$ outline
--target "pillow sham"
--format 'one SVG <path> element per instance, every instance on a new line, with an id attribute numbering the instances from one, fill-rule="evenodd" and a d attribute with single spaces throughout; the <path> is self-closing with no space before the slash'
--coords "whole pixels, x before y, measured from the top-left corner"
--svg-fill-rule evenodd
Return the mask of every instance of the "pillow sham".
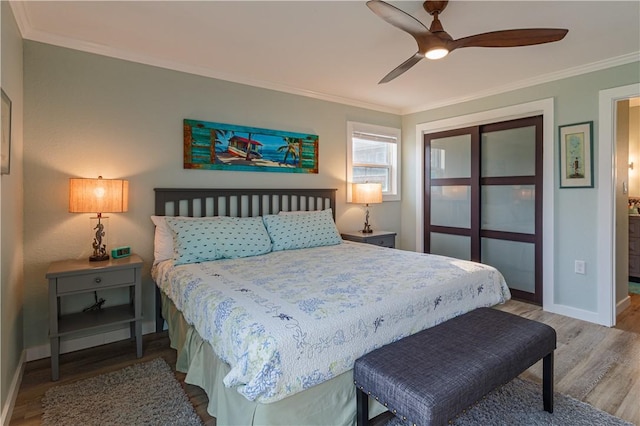
<path id="1" fill-rule="evenodd" d="M 173 258 L 175 264 L 195 263 L 224 258 L 238 258 L 259 255 L 271 251 L 271 241 L 268 235 L 261 217 L 236 218 L 232 217 L 196 218 L 185 220 L 185 218 L 167 217 L 166 221 L 169 227 L 173 232 L 174 249 Z"/>
<path id="2" fill-rule="evenodd" d="M 333 220 L 332 212 L 331 208 L 321 211 L 307 212 L 307 214 L 300 214 L 266 215 L 263 220 L 272 243 L 272 251 L 276 251 L 334 245 L 340 244 L 342 240 Z"/>
<path id="3" fill-rule="evenodd" d="M 151 219 L 155 226 L 154 239 L 154 260 L 153 265 L 165 260 L 173 259 L 174 251 L 173 231 L 168 226 L 165 219 L 172 216 L 151 216 Z M 193 217 L 179 216 L 179 218 L 185 220 L 207 219 L 211 219 L 214 217 L 199 218 Z"/>

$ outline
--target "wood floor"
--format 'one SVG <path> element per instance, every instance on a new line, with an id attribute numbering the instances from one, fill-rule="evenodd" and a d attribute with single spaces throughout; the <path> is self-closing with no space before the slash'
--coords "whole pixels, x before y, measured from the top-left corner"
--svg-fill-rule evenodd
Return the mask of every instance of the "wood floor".
<path id="1" fill-rule="evenodd" d="M 640 426 L 640 341 L 640 294 L 632 297 L 632 306 L 619 317 L 616 328 L 609 328 L 545 312 L 536 306 L 511 300 L 500 309 L 549 324 L 556 329 L 558 336 L 558 346 L 555 357 L 555 391 L 567 394 Z M 60 381 L 50 382 L 50 362 L 48 358 L 27 363 L 22 382 L 9 426 L 28 425 L 40 425 L 42 410 L 40 402 L 44 394 L 50 387 L 117 370 L 132 364 L 162 357 L 170 366 L 175 367 L 176 352 L 169 347 L 168 337 L 165 332 L 144 336 L 144 357 L 136 360 L 134 342 L 124 341 L 62 355 L 60 359 Z M 207 397 L 200 388 L 184 383 L 184 374 L 176 372 L 176 377 L 184 387 L 199 415 L 207 426 L 215 426 L 215 419 L 206 413 Z M 536 382 L 541 382 L 541 367 L 537 364 L 520 376 Z"/>
<path id="2" fill-rule="evenodd" d="M 631 303 L 629 307 L 617 317 L 616 329 L 624 330 L 634 332 L 640 335 L 640 294 L 631 294 Z"/>

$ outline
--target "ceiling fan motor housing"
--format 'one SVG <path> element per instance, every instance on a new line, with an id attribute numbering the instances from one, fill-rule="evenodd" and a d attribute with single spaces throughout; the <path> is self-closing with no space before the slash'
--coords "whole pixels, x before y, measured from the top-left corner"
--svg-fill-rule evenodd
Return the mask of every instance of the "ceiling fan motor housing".
<path id="1" fill-rule="evenodd" d="M 441 1 L 424 1 L 423 4 L 423 8 L 431 15 L 438 14 L 442 12 L 446 7 L 448 3 L 448 0 L 445 0 Z"/>

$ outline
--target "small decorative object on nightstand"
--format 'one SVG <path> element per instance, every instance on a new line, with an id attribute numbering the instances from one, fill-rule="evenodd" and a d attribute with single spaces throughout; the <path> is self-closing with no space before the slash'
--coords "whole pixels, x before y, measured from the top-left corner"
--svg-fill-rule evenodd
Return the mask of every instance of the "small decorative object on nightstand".
<path id="1" fill-rule="evenodd" d="M 364 233 L 361 231 L 357 231 L 355 232 L 351 232 L 341 233 L 342 238 L 345 240 L 364 243 L 380 246 L 382 247 L 395 248 L 395 239 L 396 233 L 392 232 L 384 231 L 374 231 L 370 233 Z"/>
<path id="2" fill-rule="evenodd" d="M 60 337 L 84 330 L 95 329 L 108 325 L 130 323 L 130 337 L 136 340 L 137 358 L 142 357 L 142 330 L 141 323 L 142 317 L 141 304 L 141 269 L 143 261 L 138 255 L 133 254 L 128 257 L 98 262 L 85 259 L 57 261 L 50 264 L 46 276 L 49 281 L 49 300 L 51 360 L 52 380 L 59 380 L 59 363 Z M 97 301 L 95 305 L 82 312 L 60 315 L 60 298 L 74 294 L 91 293 L 101 290 L 119 288 L 128 287 L 130 303 L 102 308 L 103 300 Z"/>

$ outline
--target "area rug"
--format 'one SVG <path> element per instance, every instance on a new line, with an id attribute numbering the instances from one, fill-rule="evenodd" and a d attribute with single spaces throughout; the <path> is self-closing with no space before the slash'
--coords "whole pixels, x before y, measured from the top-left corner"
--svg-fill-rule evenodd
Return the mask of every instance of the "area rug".
<path id="1" fill-rule="evenodd" d="M 640 294 L 640 283 L 633 282 L 629 282 L 629 292 L 632 293 L 636 294 Z"/>
<path id="2" fill-rule="evenodd" d="M 49 425 L 195 425 L 202 425 L 201 421 L 168 364 L 161 357 L 148 362 L 136 364 L 118 371 L 78 381 L 72 384 L 55 386 L 47 391 L 42 401 L 43 408 L 42 425 Z"/>
<path id="3" fill-rule="evenodd" d="M 564 426 L 592 426 L 596 425 L 619 426 L 634 426 L 634 425 L 575 399 L 558 393 L 554 393 L 554 413 L 549 413 L 543 410 L 541 385 L 529 381 L 516 378 L 508 384 L 497 389 L 470 409 L 453 420 L 449 425 L 458 426 L 510 426 L 514 425 L 523 426 L 547 426 L 551 425 Z M 400 420 L 394 417 L 386 423 L 386 426 L 405 426 Z"/>

